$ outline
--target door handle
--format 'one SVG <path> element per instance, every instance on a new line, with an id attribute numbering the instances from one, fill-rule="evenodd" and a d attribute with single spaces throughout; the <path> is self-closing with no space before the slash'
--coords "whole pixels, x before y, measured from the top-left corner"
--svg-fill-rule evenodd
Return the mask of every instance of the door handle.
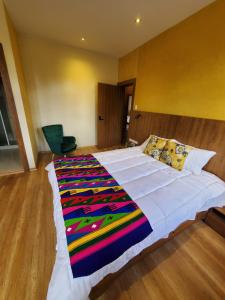
<path id="1" fill-rule="evenodd" d="M 98 117 L 99 121 L 105 120 L 100 116 Z"/>

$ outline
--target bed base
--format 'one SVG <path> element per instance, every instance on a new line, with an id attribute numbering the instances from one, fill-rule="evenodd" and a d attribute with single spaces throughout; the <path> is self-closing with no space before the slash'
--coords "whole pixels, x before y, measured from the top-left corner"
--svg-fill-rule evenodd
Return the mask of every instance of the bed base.
<path id="1" fill-rule="evenodd" d="M 103 294 L 112 282 L 114 280 L 122 273 L 136 263 L 142 259 L 143 257 L 159 248 L 167 242 L 169 241 L 196 222 L 200 221 L 201 220 L 205 220 L 206 217 L 208 213 L 208 211 L 202 211 L 204 212 L 199 212 L 196 216 L 195 220 L 190 220 L 186 221 L 178 226 L 175 230 L 171 232 L 167 238 L 161 239 L 142 251 L 142 252 L 131 260 L 122 268 L 118 271 L 119 272 L 109 274 L 91 290 L 91 292 L 89 296 L 91 300 L 97 299 L 99 297 Z"/>

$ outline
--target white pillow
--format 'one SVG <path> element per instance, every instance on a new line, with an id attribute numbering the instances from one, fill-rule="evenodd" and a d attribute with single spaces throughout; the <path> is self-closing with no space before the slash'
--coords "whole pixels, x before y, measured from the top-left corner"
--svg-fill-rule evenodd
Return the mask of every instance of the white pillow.
<path id="1" fill-rule="evenodd" d="M 139 146 L 142 151 L 143 152 L 147 145 L 149 140 L 150 136 Z"/>
<path id="2" fill-rule="evenodd" d="M 216 153 L 217 152 L 205 150 L 203 149 L 193 148 L 190 152 L 185 161 L 184 165 L 184 169 L 191 171 L 192 173 L 196 175 L 200 175 L 203 168 L 208 162 Z"/>
<path id="3" fill-rule="evenodd" d="M 216 155 L 216 152 L 203 149 L 195 148 L 193 147 L 186 159 L 184 165 L 184 169 L 189 171 L 196 175 L 200 175 L 203 168 L 208 162 L 212 157 Z M 143 152 L 146 146 L 147 146 L 150 136 L 140 145 L 140 148 Z M 183 143 L 180 142 L 174 139 L 172 139 L 172 141 L 183 144 Z"/>
<path id="4" fill-rule="evenodd" d="M 203 168 L 209 161 L 212 157 L 216 155 L 216 152 L 203 149 L 196 148 L 192 146 L 193 148 L 190 152 L 185 161 L 183 169 L 187 170 L 191 172 L 196 175 L 200 175 Z M 178 141 L 173 139 L 174 142 L 182 143 Z"/>

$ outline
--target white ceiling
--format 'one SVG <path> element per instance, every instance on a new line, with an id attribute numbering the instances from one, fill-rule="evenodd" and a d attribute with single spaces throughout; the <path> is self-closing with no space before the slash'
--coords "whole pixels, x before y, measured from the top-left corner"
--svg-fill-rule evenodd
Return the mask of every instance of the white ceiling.
<path id="1" fill-rule="evenodd" d="M 213 0 L 5 0 L 6 7 L 18 31 L 23 33 L 32 34 L 51 39 L 69 45 L 87 49 L 117 57 L 123 56 L 152 38 L 198 11 L 205 6 L 215 1 Z M 135 17 L 140 16 L 142 21 L 139 25 L 135 25 Z M 85 42 L 80 41 L 82 36 L 86 38 Z"/>

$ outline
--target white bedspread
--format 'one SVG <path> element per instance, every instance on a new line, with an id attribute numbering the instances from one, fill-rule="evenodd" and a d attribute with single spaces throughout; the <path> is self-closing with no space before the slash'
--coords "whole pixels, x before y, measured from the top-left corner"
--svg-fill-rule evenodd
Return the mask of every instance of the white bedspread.
<path id="1" fill-rule="evenodd" d="M 82 300 L 87 299 L 92 287 L 102 280 L 108 274 L 117 271 L 131 259 L 138 254 L 144 249 L 160 239 L 167 237 L 170 232 L 175 229 L 183 222 L 187 220 L 193 220 L 197 212 L 206 210 L 212 207 L 219 206 L 217 207 L 225 206 L 225 183 L 213 174 L 203 171 L 201 175 L 197 176 L 192 174 L 188 171 L 184 171 L 180 172 L 148 156 L 144 155 L 139 147 L 136 147 L 93 154 L 109 172 L 124 188 L 141 209 L 148 218 L 153 229 L 153 232 L 148 237 L 138 244 L 130 248 L 125 253 L 112 263 L 106 266 L 89 276 L 80 278 L 73 279 L 70 265 L 63 219 L 57 182 L 53 164 L 49 164 L 46 169 L 49 171 L 49 180 L 52 186 L 54 197 L 54 217 L 57 235 L 57 248 L 56 260 L 49 286 L 47 300 Z"/>

